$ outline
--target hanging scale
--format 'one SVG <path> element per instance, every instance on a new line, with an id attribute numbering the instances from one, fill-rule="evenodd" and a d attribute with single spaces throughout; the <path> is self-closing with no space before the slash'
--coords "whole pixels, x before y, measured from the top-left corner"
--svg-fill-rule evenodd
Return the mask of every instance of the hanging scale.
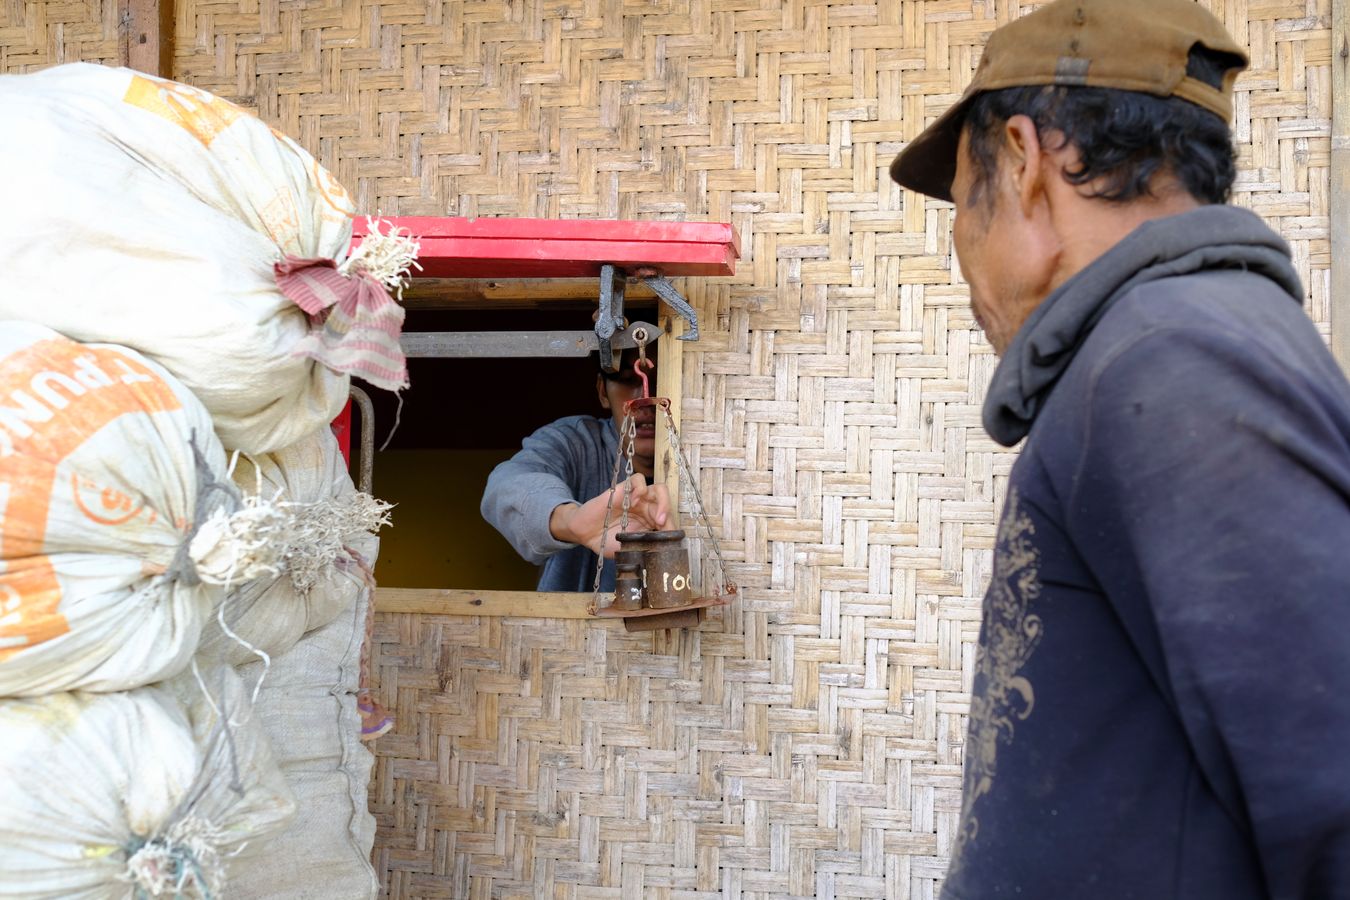
<path id="1" fill-rule="evenodd" d="M 701 618 L 701 609 L 727 603 L 738 588 L 728 579 L 720 546 L 708 520 L 697 484 L 681 445 L 668 397 L 651 397 L 647 371 L 655 366 L 645 353 L 652 336 L 640 326 L 631 332 L 639 353 L 633 367 L 642 384 L 641 396 L 625 402 L 619 429 L 619 448 L 615 456 L 590 609 L 592 616 L 624 618 L 628 630 L 650 630 L 696 624 Z M 637 411 L 654 407 L 663 418 L 668 445 L 665 462 L 667 472 L 673 456 L 677 486 L 685 491 L 684 501 L 692 514 L 707 566 L 697 565 L 694 572 L 706 573 L 710 582 L 700 594 L 691 571 L 685 530 L 631 531 L 634 458 L 637 433 Z M 601 580 L 610 528 L 617 523 L 616 583 L 613 601 L 602 607 Z M 615 524 L 610 519 L 617 491 L 622 491 L 619 520 Z"/>

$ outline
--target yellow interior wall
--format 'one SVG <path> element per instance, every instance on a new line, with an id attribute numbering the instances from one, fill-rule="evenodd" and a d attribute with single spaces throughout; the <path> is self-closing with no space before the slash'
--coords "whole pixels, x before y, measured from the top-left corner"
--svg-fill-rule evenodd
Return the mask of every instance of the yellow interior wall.
<path id="1" fill-rule="evenodd" d="M 500 534 L 481 518 L 479 504 L 487 476 L 496 464 L 512 455 L 517 448 L 494 450 L 390 450 L 375 455 L 373 494 L 395 505 L 392 515 L 393 527 L 381 531 L 381 549 L 375 572 L 377 582 L 384 587 L 451 588 L 513 590 L 533 590 L 537 580 L 536 568 L 520 558 Z"/>

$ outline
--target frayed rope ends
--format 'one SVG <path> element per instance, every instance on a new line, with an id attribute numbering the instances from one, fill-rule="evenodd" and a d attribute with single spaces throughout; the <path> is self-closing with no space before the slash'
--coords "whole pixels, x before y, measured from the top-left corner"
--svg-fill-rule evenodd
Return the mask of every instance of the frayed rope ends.
<path id="1" fill-rule="evenodd" d="M 198 529 L 189 546 L 189 554 L 201 579 L 210 583 L 228 586 L 270 576 L 274 577 L 280 573 L 282 552 L 294 523 L 293 515 L 283 507 L 257 497 L 245 497 L 233 513 L 217 508 Z"/>
<path id="2" fill-rule="evenodd" d="M 319 580 L 325 568 L 337 564 L 348 555 L 346 546 L 353 534 L 364 532 L 373 534 L 390 523 L 391 504 L 363 492 L 358 492 L 343 500 L 330 499 L 311 504 L 288 504 L 294 512 L 294 525 L 290 530 L 283 558 L 283 566 L 289 573 L 295 589 L 302 593 L 308 592 Z"/>
<path id="3" fill-rule="evenodd" d="M 137 838 L 126 849 L 128 856 L 127 864 L 117 880 L 136 886 L 136 897 L 170 897 L 188 900 L 216 900 L 225 881 L 225 871 L 219 848 L 224 842 L 224 834 L 210 823 L 194 816 L 187 816 L 170 824 L 163 832 L 147 838 Z"/>
<path id="4" fill-rule="evenodd" d="M 391 226 L 388 232 L 381 232 L 382 220 L 367 216 L 368 233 L 347 259 L 336 268 L 341 275 L 366 274 L 392 292 L 398 300 L 402 301 L 402 293 L 413 268 L 421 270 L 421 265 L 415 261 L 421 246 L 411 234 L 403 234 L 397 226 Z"/>
<path id="5" fill-rule="evenodd" d="M 189 585 L 208 583 L 227 586 L 279 573 L 285 538 L 292 526 L 293 514 L 282 506 L 255 496 L 241 499 L 235 485 L 217 478 L 198 447 L 195 432 L 189 438 L 197 475 L 197 493 L 192 527 L 165 573 L 167 578 L 180 580 Z"/>

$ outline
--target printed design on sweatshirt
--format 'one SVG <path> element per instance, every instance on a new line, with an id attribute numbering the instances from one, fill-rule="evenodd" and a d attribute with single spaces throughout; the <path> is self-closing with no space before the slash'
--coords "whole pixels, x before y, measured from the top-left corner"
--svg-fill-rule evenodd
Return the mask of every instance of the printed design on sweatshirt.
<path id="1" fill-rule="evenodd" d="M 975 802 L 992 790 L 997 773 L 997 759 L 1000 743 L 1010 744 L 1015 737 L 1015 724 L 1030 717 L 1035 703 L 1034 685 L 1021 672 L 1039 644 L 1043 629 L 1042 619 L 1028 610 L 1040 594 L 1040 555 L 1034 543 L 1035 525 L 1021 506 L 1020 496 L 1014 488 L 1009 495 L 998 531 L 991 584 L 985 599 L 983 626 L 977 656 L 966 753 L 961 823 L 957 838 L 957 849 L 977 836 L 980 822 L 974 811 Z"/>

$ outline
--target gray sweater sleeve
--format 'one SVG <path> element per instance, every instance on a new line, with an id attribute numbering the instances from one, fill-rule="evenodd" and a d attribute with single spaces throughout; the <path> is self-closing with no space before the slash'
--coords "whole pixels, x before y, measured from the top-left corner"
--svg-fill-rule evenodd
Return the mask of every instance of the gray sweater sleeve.
<path id="1" fill-rule="evenodd" d="M 549 519 L 554 508 L 569 502 L 584 502 L 593 496 L 588 491 L 602 474 L 605 451 L 601 434 L 604 425 L 588 417 L 571 417 L 542 427 L 524 441 L 521 450 L 508 460 L 498 465 L 489 476 L 480 507 L 484 519 L 501 533 L 526 561 L 538 566 L 554 554 L 576 546 L 554 539 L 549 528 Z"/>

